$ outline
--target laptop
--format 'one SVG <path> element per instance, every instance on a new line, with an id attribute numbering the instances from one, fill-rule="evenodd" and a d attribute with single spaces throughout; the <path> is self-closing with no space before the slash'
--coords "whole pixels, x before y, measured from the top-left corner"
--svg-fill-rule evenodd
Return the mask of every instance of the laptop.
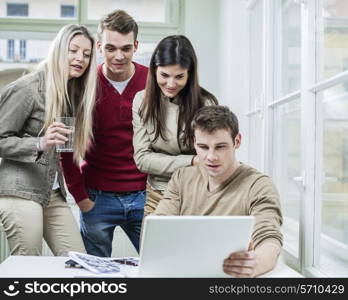
<path id="1" fill-rule="evenodd" d="M 237 251 L 246 250 L 251 240 L 251 236 L 254 220 L 254 216 L 149 216 L 145 218 L 144 229 L 141 240 L 140 261 L 138 273 L 138 277 L 231 277 L 224 273 L 222 267 L 224 259 L 231 253 Z"/>

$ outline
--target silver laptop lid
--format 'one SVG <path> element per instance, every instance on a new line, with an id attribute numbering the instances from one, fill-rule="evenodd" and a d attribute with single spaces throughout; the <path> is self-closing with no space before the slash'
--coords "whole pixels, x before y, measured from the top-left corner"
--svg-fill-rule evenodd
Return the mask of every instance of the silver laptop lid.
<path id="1" fill-rule="evenodd" d="M 141 242 L 139 277 L 230 277 L 223 272 L 222 266 L 223 261 L 229 254 L 233 252 L 247 249 L 250 241 L 254 220 L 254 216 L 149 216 L 145 218 L 145 224 Z"/>

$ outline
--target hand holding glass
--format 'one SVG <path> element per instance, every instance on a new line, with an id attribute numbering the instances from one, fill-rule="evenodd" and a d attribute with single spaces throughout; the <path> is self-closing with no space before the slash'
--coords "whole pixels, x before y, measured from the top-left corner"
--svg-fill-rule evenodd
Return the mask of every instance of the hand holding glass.
<path id="1" fill-rule="evenodd" d="M 69 139 L 63 144 L 56 144 L 56 152 L 73 152 L 74 139 L 75 125 L 75 118 L 73 117 L 57 117 L 55 122 L 59 122 L 64 124 L 65 125 L 65 129 L 69 129 L 71 132 L 65 136 Z"/>

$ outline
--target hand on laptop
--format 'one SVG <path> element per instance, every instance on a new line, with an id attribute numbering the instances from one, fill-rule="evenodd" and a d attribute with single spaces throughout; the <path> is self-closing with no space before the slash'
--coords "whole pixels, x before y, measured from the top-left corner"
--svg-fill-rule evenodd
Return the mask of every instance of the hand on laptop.
<path id="1" fill-rule="evenodd" d="M 228 258 L 225 259 L 223 263 L 223 270 L 226 274 L 231 275 L 237 277 L 256 277 L 257 260 L 257 256 L 254 250 L 251 242 L 247 251 L 242 251 L 231 253 Z"/>

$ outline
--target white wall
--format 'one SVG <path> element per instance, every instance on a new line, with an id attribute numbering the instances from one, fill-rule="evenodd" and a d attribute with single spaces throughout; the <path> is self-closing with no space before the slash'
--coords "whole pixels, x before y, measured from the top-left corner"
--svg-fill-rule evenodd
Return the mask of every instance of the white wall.
<path id="1" fill-rule="evenodd" d="M 242 145 L 238 152 L 239 161 L 248 162 L 248 119 L 245 115 L 248 110 L 248 99 L 246 75 L 247 51 L 246 47 L 247 43 L 247 12 L 245 0 L 185 0 L 184 33 L 192 42 L 197 54 L 199 62 L 200 84 L 216 95 L 221 105 L 228 105 L 237 116 L 240 124 L 240 131 L 242 134 Z"/>
<path id="2" fill-rule="evenodd" d="M 218 69 L 219 56 L 218 58 L 219 38 L 218 32 L 219 30 L 219 10 L 220 0 L 187 0 L 183 2 L 185 6 L 184 13 L 184 33 L 191 41 L 196 52 L 198 59 L 200 82 L 201 86 L 205 88 L 212 93 L 219 99 L 220 95 L 218 85 L 219 67 Z"/>

